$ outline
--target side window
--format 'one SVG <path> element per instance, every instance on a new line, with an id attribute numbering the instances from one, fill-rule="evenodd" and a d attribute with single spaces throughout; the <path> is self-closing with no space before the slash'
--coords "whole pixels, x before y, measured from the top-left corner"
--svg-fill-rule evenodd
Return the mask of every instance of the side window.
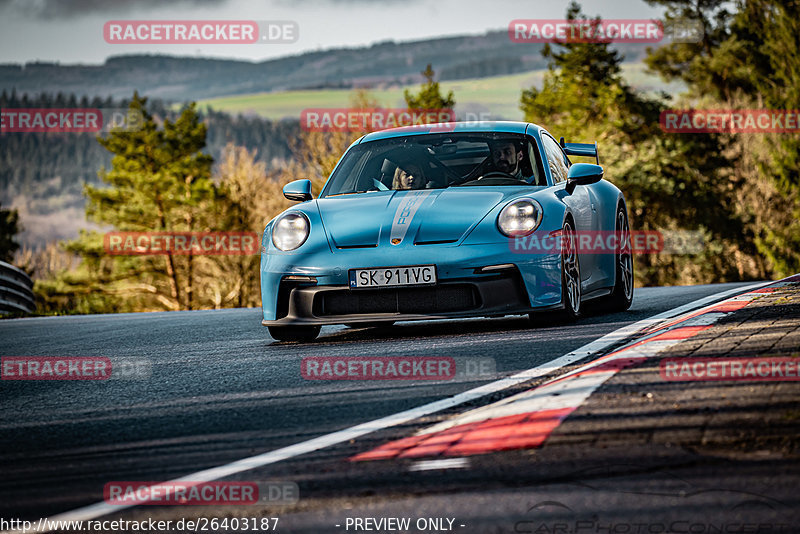
<path id="1" fill-rule="evenodd" d="M 533 178 L 529 182 L 533 185 L 542 186 L 546 186 L 547 183 L 538 153 L 538 147 L 535 142 L 530 140 L 527 142 L 528 160 L 530 162 Z"/>
<path id="2" fill-rule="evenodd" d="M 551 137 L 548 135 L 544 134 L 541 136 L 544 145 L 549 167 L 555 183 L 558 183 L 566 180 L 568 171 L 567 165 L 565 161 L 565 157 L 558 143 Z"/>

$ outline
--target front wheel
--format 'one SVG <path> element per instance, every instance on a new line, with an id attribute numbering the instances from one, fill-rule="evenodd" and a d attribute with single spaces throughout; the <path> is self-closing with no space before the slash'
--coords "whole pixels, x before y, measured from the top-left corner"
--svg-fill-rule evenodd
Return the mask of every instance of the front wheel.
<path id="1" fill-rule="evenodd" d="M 561 288 L 563 309 L 559 311 L 533 312 L 529 314 L 529 320 L 533 325 L 546 326 L 561 322 L 568 322 L 576 320 L 582 314 L 581 301 L 581 281 L 577 250 L 577 237 L 571 221 L 567 220 L 562 227 L 561 252 Z"/>
<path id="2" fill-rule="evenodd" d="M 633 298 L 634 275 L 628 218 L 624 207 L 620 206 L 617 212 L 615 228 L 618 238 L 619 245 L 615 255 L 615 283 L 611 294 L 603 299 L 599 306 L 602 311 L 624 311 L 630 308 Z"/>
<path id="3" fill-rule="evenodd" d="M 564 308 L 564 315 L 567 320 L 576 320 L 581 314 L 581 283 L 580 268 L 577 250 L 577 240 L 575 231 L 570 220 L 564 222 L 562 233 L 562 250 L 561 254 L 562 274 L 562 300 Z"/>
<path id="4" fill-rule="evenodd" d="M 278 341 L 285 341 L 302 342 L 311 341 L 317 337 L 321 328 L 320 326 L 269 326 L 268 329 L 271 337 Z"/>

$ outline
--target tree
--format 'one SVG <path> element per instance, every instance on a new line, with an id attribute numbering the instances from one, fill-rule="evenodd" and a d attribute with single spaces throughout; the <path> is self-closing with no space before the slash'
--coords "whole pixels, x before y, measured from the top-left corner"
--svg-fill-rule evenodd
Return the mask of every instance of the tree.
<path id="1" fill-rule="evenodd" d="M 316 131 L 303 131 L 291 145 L 292 156 L 288 165 L 278 173 L 277 178 L 282 183 L 299 179 L 311 179 L 314 195 L 318 194 L 325 182 L 348 147 L 356 140 L 369 132 L 365 131 L 330 132 Z M 350 108 L 354 110 L 376 110 L 380 108 L 379 102 L 366 89 L 360 89 L 353 92 L 350 98 Z"/>
<path id="2" fill-rule="evenodd" d="M 273 176 L 268 177 L 265 163 L 256 161 L 257 152 L 230 144 L 224 149 L 215 173 L 215 178 L 222 200 L 219 204 L 221 211 L 219 215 L 223 227 L 255 232 L 260 236 L 267 222 L 292 204 L 282 195 L 282 184 Z M 260 255 L 256 255 L 216 256 L 212 258 L 209 283 L 205 285 L 214 308 L 232 305 L 239 307 L 260 306 L 260 280 L 259 275 Z"/>
<path id="3" fill-rule="evenodd" d="M 538 117 L 552 117 L 560 128 L 570 131 L 580 131 L 587 121 L 593 124 L 613 124 L 615 130 L 621 130 L 630 141 L 644 141 L 659 131 L 658 118 L 661 108 L 659 103 L 636 94 L 622 77 L 620 65 L 624 59 L 610 47 L 610 41 L 601 42 L 566 42 L 558 44 L 560 50 L 555 50 L 548 42 L 542 50 L 542 55 L 548 59 L 548 70 L 541 90 L 534 87 L 522 91 L 521 106 L 527 120 L 535 121 Z M 567 20 L 586 20 L 578 4 L 573 1 L 567 11 Z M 596 25 L 601 24 L 601 19 L 596 18 L 591 22 Z M 556 129 L 551 120 L 548 125 Z"/>
<path id="4" fill-rule="evenodd" d="M 174 121 L 164 118 L 161 128 L 146 108 L 146 100 L 135 93 L 129 108 L 143 116 L 142 128 L 131 131 L 112 131 L 106 138 L 98 138 L 98 142 L 113 154 L 111 170 L 101 170 L 100 177 L 107 187 L 85 186 L 87 220 L 124 232 L 205 231 L 214 230 L 213 207 L 219 196 L 211 179 L 211 157 L 201 152 L 205 144 L 206 126 L 199 121 L 194 104 L 187 106 Z M 96 232 L 83 232 L 81 238 L 68 244 L 67 250 L 81 255 L 83 263 L 77 272 L 65 275 L 55 284 L 64 290 L 86 295 L 92 302 L 82 307 L 91 311 L 108 307 L 116 311 L 123 309 L 194 309 L 200 306 L 195 295 L 197 286 L 196 273 L 197 259 L 194 255 L 110 256 L 103 249 L 102 236 Z"/>
<path id="5" fill-rule="evenodd" d="M 800 109 L 800 0 L 738 0 L 732 3 L 719 0 L 648 0 L 649 4 L 666 6 L 666 20 L 670 22 L 685 19 L 700 21 L 704 30 L 701 43 L 673 43 L 650 52 L 646 61 L 650 68 L 668 80 L 679 79 L 686 82 L 696 102 L 712 108 L 741 108 L 748 107 L 793 110 Z M 749 201 L 741 209 L 751 220 L 750 227 L 759 250 L 770 262 L 775 275 L 787 275 L 800 271 L 800 137 L 790 133 L 772 134 L 734 134 L 726 139 L 738 157 L 737 173 L 746 180 L 744 192 Z M 765 186 L 763 177 L 769 177 Z"/>
<path id="6" fill-rule="evenodd" d="M 143 113 L 143 128 L 133 132 L 117 131 L 98 141 L 113 154 L 111 169 L 99 172 L 106 187 L 85 187 L 87 217 L 94 222 L 121 231 L 210 231 L 255 232 L 260 236 L 268 220 L 292 204 L 282 196 L 282 184 L 291 179 L 310 178 L 317 193 L 348 145 L 364 132 L 303 132 L 293 146 L 295 153 L 289 166 L 269 173 L 265 164 L 257 161 L 257 151 L 230 144 L 222 151 L 219 163 L 212 175 L 211 158 L 202 151 L 207 131 L 192 103 L 174 120 L 147 113 L 145 99 L 135 95 L 130 107 Z M 66 251 L 80 256 L 80 264 L 75 268 L 57 268 L 65 262 L 49 262 L 49 257 L 31 258 L 31 263 L 48 263 L 43 270 L 50 276 L 36 283 L 41 311 L 84 313 L 215 308 L 235 306 L 258 306 L 260 302 L 258 255 L 185 256 L 109 256 L 103 248 L 103 236 L 96 232 L 83 232 L 79 239 L 65 244 Z M 365 90 L 353 94 L 353 107 L 374 108 L 378 105 Z"/>
<path id="7" fill-rule="evenodd" d="M 15 253 L 21 246 L 14 240 L 20 231 L 19 218 L 17 210 L 13 209 L 2 209 L 2 204 L 0 204 L 0 261 L 4 261 L 10 263 L 13 259 Z"/>
<path id="8" fill-rule="evenodd" d="M 558 44 L 558 51 L 547 45 L 542 52 L 550 60 L 541 90 L 534 87 L 521 92 L 521 106 L 527 121 L 543 124 L 552 132 L 577 141 L 598 140 L 606 176 L 625 192 L 633 230 L 681 229 L 703 231 L 709 244 L 698 257 L 660 256 L 637 256 L 637 278 L 645 284 L 686 283 L 753 276 L 741 269 L 735 258 L 754 249 L 742 236 L 742 222 L 729 209 L 733 184 L 728 161 L 722 157 L 718 136 L 702 134 L 693 137 L 663 132 L 659 125 L 660 112 L 666 107 L 663 101 L 638 94 L 622 78 L 620 66 L 623 58 L 605 42 L 582 43 L 567 42 Z M 568 7 L 567 18 L 571 20 L 586 20 L 578 5 L 574 2 Z"/>
<path id="9" fill-rule="evenodd" d="M 443 96 L 440 90 L 439 82 L 434 81 L 435 74 L 430 63 L 425 70 L 421 72 L 425 80 L 421 86 L 419 93 L 415 95 L 407 89 L 404 90 L 404 98 L 409 109 L 412 110 L 429 110 L 452 109 L 455 104 L 454 95 L 452 91 L 448 92 L 447 96 Z"/>

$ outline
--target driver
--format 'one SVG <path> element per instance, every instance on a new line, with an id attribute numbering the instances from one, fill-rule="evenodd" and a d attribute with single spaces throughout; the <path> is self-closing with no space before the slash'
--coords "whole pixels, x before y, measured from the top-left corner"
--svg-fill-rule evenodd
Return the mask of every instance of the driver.
<path id="1" fill-rule="evenodd" d="M 525 180 L 522 171 L 521 166 L 523 159 L 523 153 L 521 148 L 512 140 L 499 140 L 491 143 L 490 147 L 492 162 L 494 165 L 495 170 L 503 172 L 511 175 L 518 180 Z"/>
<path id="2" fill-rule="evenodd" d="M 463 178 L 458 183 L 462 183 L 477 179 L 491 172 L 501 172 L 508 175 L 518 180 L 527 182 L 522 170 L 522 166 L 524 161 L 523 151 L 519 143 L 511 139 L 500 139 L 488 141 L 489 154 L 482 163 L 481 163 Z"/>

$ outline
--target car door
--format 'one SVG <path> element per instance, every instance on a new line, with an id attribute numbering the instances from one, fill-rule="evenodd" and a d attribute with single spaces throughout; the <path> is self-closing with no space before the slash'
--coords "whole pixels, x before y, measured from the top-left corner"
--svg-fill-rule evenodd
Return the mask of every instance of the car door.
<path id="1" fill-rule="evenodd" d="M 588 236 L 590 231 L 595 229 L 595 214 L 592 210 L 592 200 L 587 186 L 577 186 L 570 195 L 565 188 L 570 163 L 561 147 L 549 133 L 542 131 L 541 136 L 548 165 L 547 165 L 554 183 L 559 190 L 557 194 L 568 207 L 573 216 L 579 240 L 584 236 Z M 595 254 L 580 253 L 581 249 L 580 243 L 578 249 L 579 253 L 578 257 L 583 289 L 588 290 L 586 286 L 590 280 L 595 267 Z"/>

